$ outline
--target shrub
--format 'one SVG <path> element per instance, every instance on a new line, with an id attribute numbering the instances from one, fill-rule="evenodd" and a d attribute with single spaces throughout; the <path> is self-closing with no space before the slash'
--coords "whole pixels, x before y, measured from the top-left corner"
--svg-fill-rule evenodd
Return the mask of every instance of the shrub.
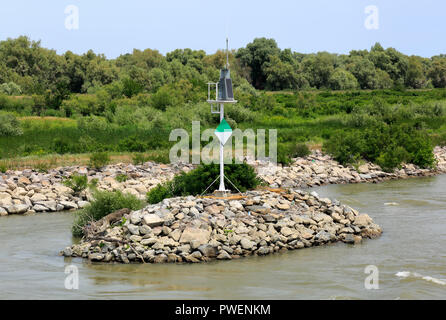
<path id="1" fill-rule="evenodd" d="M 364 141 L 362 138 L 360 133 L 356 131 L 339 131 L 332 135 L 329 140 L 324 143 L 323 147 L 324 151 L 329 153 L 339 162 L 344 165 L 354 163 L 359 160 L 364 149 Z"/>
<path id="2" fill-rule="evenodd" d="M 4 163 L 0 163 L 0 172 L 2 173 L 6 173 L 6 172 L 8 169 L 7 165 Z"/>
<path id="3" fill-rule="evenodd" d="M 384 171 L 391 172 L 395 167 L 400 167 L 401 163 L 408 161 L 410 157 L 409 153 L 401 146 L 393 146 L 380 154 L 376 161 L 376 162 Z"/>
<path id="4" fill-rule="evenodd" d="M 88 179 L 86 175 L 85 175 L 74 174 L 69 177 L 63 180 L 63 184 L 73 190 L 75 194 L 78 194 L 87 188 L 88 184 Z"/>
<path id="5" fill-rule="evenodd" d="M 291 153 L 290 147 L 287 145 L 282 144 L 278 144 L 277 147 L 277 161 L 278 163 L 283 165 L 286 166 L 290 165 L 291 161 L 290 153 Z"/>
<path id="6" fill-rule="evenodd" d="M 81 117 L 77 120 L 77 124 L 80 131 L 84 132 L 95 131 L 102 131 L 106 130 L 109 126 L 106 119 L 104 118 L 99 117 L 95 116 L 84 116 L 86 117 Z"/>
<path id="7" fill-rule="evenodd" d="M 0 136 L 18 136 L 23 134 L 22 128 L 21 128 L 19 120 L 13 115 L 8 113 L 1 113 L 0 116 Z"/>
<path id="8" fill-rule="evenodd" d="M 65 154 L 70 152 L 70 146 L 68 142 L 63 140 L 60 138 L 55 138 L 53 141 L 53 148 L 56 153 L 61 154 Z"/>
<path id="9" fill-rule="evenodd" d="M 174 197 L 174 193 L 172 189 L 172 184 L 167 183 L 165 184 L 160 184 L 158 185 L 147 193 L 147 202 L 150 204 L 154 204 L 158 203 L 167 198 Z"/>
<path id="10" fill-rule="evenodd" d="M 197 195 L 202 193 L 215 181 L 214 185 L 207 191 L 211 192 L 219 186 L 216 180 L 219 175 L 219 165 L 215 164 L 208 165 L 201 165 L 188 173 L 181 173 L 172 180 L 158 186 L 148 192 L 147 199 L 149 203 L 157 203 L 166 198 L 178 196 Z M 257 177 L 253 168 L 244 162 L 243 164 L 230 164 L 225 166 L 225 175 L 232 183 L 227 182 L 226 187 L 233 191 L 240 190 L 242 193 L 249 189 L 253 189 L 259 185 L 260 181 Z"/>
<path id="11" fill-rule="evenodd" d="M 119 143 L 118 147 L 119 151 L 138 152 L 142 152 L 149 148 L 148 147 L 147 143 L 146 143 L 142 141 L 136 136 L 132 136 L 121 140 Z"/>
<path id="12" fill-rule="evenodd" d="M 0 93 L 4 93 L 4 94 L 16 96 L 16 95 L 20 95 L 22 92 L 21 87 L 14 83 L 15 82 L 10 82 L 8 83 L 4 83 L 0 85 Z"/>
<path id="13" fill-rule="evenodd" d="M 147 158 L 146 157 L 143 153 L 136 153 L 132 155 L 132 161 L 134 165 L 140 165 L 146 162 Z"/>
<path id="14" fill-rule="evenodd" d="M 307 156 L 311 154 L 311 152 L 307 145 L 303 143 L 302 143 L 295 145 L 293 149 L 292 148 L 292 153 L 291 155 L 293 158 L 300 157 L 302 158 Z"/>
<path id="15" fill-rule="evenodd" d="M 138 199 L 133 195 L 123 193 L 119 191 L 109 192 L 111 191 L 94 191 L 93 196 L 93 201 L 83 209 L 77 212 L 75 220 L 72 227 L 72 232 L 74 236 L 83 236 L 83 227 L 92 221 L 96 221 L 111 213 L 121 209 L 126 208 L 133 210 L 138 210 L 142 208 L 144 204 L 144 202 Z"/>
<path id="16" fill-rule="evenodd" d="M 98 169 L 103 167 L 110 163 L 110 157 L 108 153 L 106 152 L 94 152 L 96 153 L 92 153 L 90 157 L 90 163 L 89 163 L 91 167 Z"/>

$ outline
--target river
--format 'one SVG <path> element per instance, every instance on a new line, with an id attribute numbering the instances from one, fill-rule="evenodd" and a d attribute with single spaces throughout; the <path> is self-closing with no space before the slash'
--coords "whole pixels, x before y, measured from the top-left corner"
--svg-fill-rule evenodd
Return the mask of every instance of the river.
<path id="1" fill-rule="evenodd" d="M 371 216 L 385 230 L 381 238 L 374 240 L 367 240 L 358 245 L 337 244 L 281 253 L 265 257 L 253 257 L 230 261 L 213 262 L 202 264 L 161 265 L 141 264 L 123 265 L 93 264 L 81 259 L 64 258 L 57 255 L 60 250 L 72 243 L 70 229 L 73 213 L 49 213 L 30 216 L 10 216 L 0 218 L 0 299 L 336 299 L 446 299 L 446 174 L 442 176 L 385 182 L 380 184 L 332 185 L 312 189 L 324 197 L 335 198 Z M 77 266 L 79 274 L 79 290 L 67 290 L 64 285 L 67 275 L 64 271 L 68 265 Z M 364 283 L 367 276 L 364 269 L 370 265 L 377 266 L 379 289 L 366 289 Z"/>

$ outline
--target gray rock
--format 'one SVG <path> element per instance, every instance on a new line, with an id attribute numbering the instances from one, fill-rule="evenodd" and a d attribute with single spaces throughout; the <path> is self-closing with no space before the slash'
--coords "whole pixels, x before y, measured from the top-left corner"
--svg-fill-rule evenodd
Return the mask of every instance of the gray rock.
<path id="1" fill-rule="evenodd" d="M 59 205 L 60 203 L 64 208 L 65 209 L 78 209 L 78 205 L 76 203 L 68 201 L 59 201 Z"/>
<path id="2" fill-rule="evenodd" d="M 6 211 L 3 207 L 0 207 L 0 216 L 4 216 L 8 215 L 7 209 Z"/>
<path id="3" fill-rule="evenodd" d="M 315 240 L 325 242 L 327 242 L 331 240 L 331 234 L 325 231 L 319 231 L 315 236 Z"/>
<path id="4" fill-rule="evenodd" d="M 9 214 L 18 214 L 25 213 L 28 209 L 29 208 L 28 205 L 24 204 L 17 204 L 7 207 Z"/>
<path id="5" fill-rule="evenodd" d="M 146 214 L 148 215 L 144 215 L 143 220 L 146 225 L 152 228 L 155 227 L 162 225 L 164 222 L 165 221 L 158 216 L 159 215 L 153 214 Z"/>
<path id="6" fill-rule="evenodd" d="M 187 227 L 183 232 L 180 238 L 180 243 L 189 243 L 193 240 L 197 240 L 200 244 L 205 244 L 209 241 L 210 237 L 210 231 L 193 227 Z"/>
<path id="7" fill-rule="evenodd" d="M 63 251 L 63 255 L 66 257 L 70 257 L 72 256 L 72 252 L 71 247 L 66 247 Z"/>
<path id="8" fill-rule="evenodd" d="M 206 257 L 213 258 L 217 256 L 217 249 L 209 244 L 199 245 L 198 249 L 202 254 L 202 255 Z"/>
<path id="9" fill-rule="evenodd" d="M 146 225 L 143 225 L 139 226 L 139 231 L 141 235 L 145 235 L 150 234 L 152 229 Z"/>
<path id="10" fill-rule="evenodd" d="M 371 218 L 366 214 L 360 214 L 360 215 L 355 217 L 354 224 L 359 227 L 365 227 L 372 223 L 373 222 Z"/>
<path id="11" fill-rule="evenodd" d="M 57 211 L 57 202 L 53 200 L 54 201 L 41 201 L 34 203 L 37 204 L 38 204 L 46 207 L 52 211 Z"/>
<path id="12" fill-rule="evenodd" d="M 139 227 L 135 225 L 131 224 L 127 225 L 127 228 L 132 235 L 137 235 L 141 234 L 139 232 Z"/>
<path id="13" fill-rule="evenodd" d="M 242 238 L 240 241 L 240 244 L 243 249 L 247 250 L 251 250 L 253 248 L 254 244 L 255 243 L 246 238 Z"/>
<path id="14" fill-rule="evenodd" d="M 100 253 L 92 253 L 88 255 L 88 259 L 92 261 L 102 261 L 104 259 L 105 255 Z"/>
<path id="15" fill-rule="evenodd" d="M 86 207 L 89 203 L 90 202 L 84 201 L 79 201 L 77 202 L 78 208 L 82 208 Z"/>
<path id="16" fill-rule="evenodd" d="M 141 245 L 151 246 L 158 242 L 157 238 L 150 238 L 148 239 L 144 239 L 140 241 Z"/>
<path id="17" fill-rule="evenodd" d="M 270 212 L 270 209 L 266 207 L 254 205 L 255 206 L 248 206 L 247 205 L 246 210 L 262 214 L 266 214 Z"/>
<path id="18" fill-rule="evenodd" d="M 38 204 L 37 204 L 33 206 L 33 210 L 35 210 L 37 212 L 42 212 L 50 210 L 46 207 L 42 205 Z"/>
<path id="19" fill-rule="evenodd" d="M 221 250 L 216 258 L 219 260 L 231 260 L 232 258 L 230 254 L 224 250 Z"/>

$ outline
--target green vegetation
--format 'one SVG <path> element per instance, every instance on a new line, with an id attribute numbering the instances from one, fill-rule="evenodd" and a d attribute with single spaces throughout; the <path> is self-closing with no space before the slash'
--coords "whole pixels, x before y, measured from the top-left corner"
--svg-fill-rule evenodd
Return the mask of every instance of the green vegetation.
<path id="1" fill-rule="evenodd" d="M 15 116 L 11 114 L 5 113 L 0 113 L 0 136 L 6 136 L 4 137 L 15 136 L 19 136 L 23 134 L 23 132 L 19 122 Z"/>
<path id="2" fill-rule="evenodd" d="M 74 191 L 75 194 L 78 194 L 87 189 L 88 185 L 88 179 L 86 175 L 85 175 L 74 174 L 69 177 L 64 179 L 63 182 L 64 185 L 70 188 Z"/>
<path id="3" fill-rule="evenodd" d="M 120 182 L 124 182 L 128 180 L 128 176 L 125 174 L 118 174 L 115 179 L 116 179 L 116 181 Z"/>
<path id="4" fill-rule="evenodd" d="M 90 166 L 94 168 L 99 169 L 105 166 L 110 163 L 110 157 L 108 153 L 106 152 L 95 152 L 91 154 L 90 159 Z"/>
<path id="5" fill-rule="evenodd" d="M 322 52 L 314 54 L 303 54 L 279 48 L 275 40 L 260 38 L 229 54 L 234 91 L 239 103 L 225 109 L 226 119 L 234 129 L 278 129 L 278 161 L 284 164 L 290 163 L 292 157 L 303 157 L 308 153 L 306 145 L 322 145 L 342 163 L 353 163 L 360 159 L 374 161 L 389 170 L 408 160 L 425 167 L 434 165 L 428 147 L 437 144 L 446 144 L 445 106 L 446 92 L 446 56 L 442 55 L 426 58 L 405 55 L 392 48 L 384 49 L 378 42 L 370 50 L 352 51 L 347 55 Z M 70 52 L 60 55 L 25 37 L 0 41 L 0 159 L 35 156 L 92 153 L 90 166 L 98 168 L 108 164 L 110 153 L 132 153 L 135 165 L 148 161 L 169 162 L 169 150 L 173 144 L 168 138 L 172 129 L 183 128 L 191 132 L 191 121 L 200 121 L 201 129 L 215 128 L 219 121 L 218 116 L 210 114 L 208 105 L 205 101 L 207 94 L 207 82 L 217 80 L 226 58 L 224 51 L 208 54 L 201 50 L 179 49 L 164 55 L 155 50 L 136 50 L 112 60 L 90 51 L 80 56 Z M 48 164 L 40 163 L 41 170 L 48 170 Z"/>
<path id="6" fill-rule="evenodd" d="M 109 214 L 121 209 L 126 208 L 133 210 L 138 210 L 142 208 L 144 204 L 144 202 L 138 199 L 133 195 L 123 193 L 119 191 L 99 191 L 95 190 L 93 196 L 94 196 L 94 200 L 84 208 L 76 212 L 76 217 L 72 227 L 72 231 L 73 235 L 79 237 L 83 236 L 83 227 L 92 221 L 96 221 L 104 217 Z"/>
<path id="7" fill-rule="evenodd" d="M 201 165 L 188 173 L 183 173 L 177 176 L 172 180 L 158 186 L 147 193 L 147 201 L 152 204 L 159 203 L 164 199 L 178 196 L 197 195 L 201 194 L 215 181 L 214 185 L 206 192 L 211 192 L 218 188 L 218 181 L 216 181 L 220 173 L 219 169 L 219 165 L 213 164 L 208 165 Z M 246 190 L 253 189 L 258 186 L 260 182 L 253 168 L 244 162 L 243 164 L 230 164 L 225 166 L 225 175 L 232 183 L 226 183 L 226 187 L 233 191 L 238 192 L 238 191 L 245 192 Z"/>

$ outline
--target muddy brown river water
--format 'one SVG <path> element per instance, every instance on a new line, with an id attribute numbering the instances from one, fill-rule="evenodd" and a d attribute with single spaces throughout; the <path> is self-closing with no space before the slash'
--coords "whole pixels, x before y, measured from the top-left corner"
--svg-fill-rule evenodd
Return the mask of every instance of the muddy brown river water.
<path id="1" fill-rule="evenodd" d="M 92 264 L 81 259 L 69 259 L 58 256 L 59 251 L 73 242 L 69 229 L 73 218 L 73 213 L 38 214 L 31 216 L 12 216 L 0 218 L 0 299 L 446 299 L 446 175 L 434 177 L 385 182 L 381 184 L 333 185 L 312 189 L 324 197 L 335 198 L 371 216 L 384 230 L 382 237 L 375 240 L 367 240 L 359 245 L 336 244 L 281 253 L 265 257 L 254 257 L 237 260 L 188 265 L 146 265 Z M 65 267 L 74 265 L 79 271 L 79 290 L 69 290 L 65 289 Z M 364 283 L 367 276 L 364 269 L 370 265 L 376 266 L 379 273 L 379 289 L 366 289 Z"/>

